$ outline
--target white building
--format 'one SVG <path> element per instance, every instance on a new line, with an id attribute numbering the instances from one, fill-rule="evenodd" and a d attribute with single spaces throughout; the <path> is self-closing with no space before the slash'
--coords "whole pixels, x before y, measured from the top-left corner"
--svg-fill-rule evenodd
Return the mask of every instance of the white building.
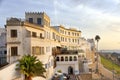
<path id="1" fill-rule="evenodd" d="M 78 54 L 76 53 L 68 54 L 70 53 L 63 53 L 65 54 L 61 54 L 57 55 L 56 59 L 57 63 L 57 66 L 55 72 L 56 70 L 56 72 L 60 70 L 62 73 L 73 74 L 79 74 L 79 64 L 78 60 L 79 62 L 78 58 Z"/>
<path id="2" fill-rule="evenodd" d="M 79 74 L 79 68 L 80 68 L 79 64 L 79 60 L 87 58 L 86 50 L 89 48 L 89 44 L 84 40 L 81 39 L 81 31 L 77 30 L 72 28 L 68 29 L 61 25 L 59 26 L 50 26 L 50 19 L 43 11 L 42 13 L 36 12 L 28 12 L 26 13 L 25 14 L 25 20 L 23 21 L 22 19 L 14 18 L 7 19 L 6 25 L 7 35 L 7 61 L 10 63 L 12 63 L 16 61 L 24 55 L 28 55 L 27 54 L 38 56 L 37 57 L 44 65 L 47 71 L 46 74 L 47 79 L 50 79 L 54 73 L 54 69 L 53 66 L 54 60 L 53 55 L 58 58 L 59 56 L 60 60 L 61 61 L 57 61 L 57 66 L 55 70 L 62 70 L 62 72 L 67 73 Z M 78 54 L 59 54 L 61 55 L 54 54 L 52 50 L 57 47 L 61 47 L 64 48 L 68 50 L 78 51 Z M 68 61 L 65 60 L 67 60 L 66 57 L 68 57 Z M 64 60 L 61 60 L 61 58 L 63 59 L 64 57 Z M 80 51 L 83 50 L 83 52 Z M 83 46 L 84 45 L 86 46 Z M 80 59 L 79 58 L 80 56 Z"/>
<path id="3" fill-rule="evenodd" d="M 7 58 L 6 53 L 7 55 L 6 48 L 6 33 L 5 28 L 0 28 L 0 64 L 1 66 L 6 64 L 7 60 Z"/>
<path id="4" fill-rule="evenodd" d="M 11 18 L 7 20 L 6 28 L 7 32 L 7 56 L 8 56 L 7 60 L 9 63 L 13 63 L 14 62 L 20 58 L 24 55 L 26 55 L 28 54 L 37 56 L 44 65 L 47 71 L 47 73 L 46 77 L 48 78 L 52 77 L 54 69 L 53 71 L 53 62 L 52 51 L 52 47 L 54 47 L 58 45 L 59 47 L 59 43 L 53 44 L 54 43 L 52 39 L 51 38 L 51 34 L 49 32 L 51 28 L 50 29 L 49 18 L 45 13 L 26 13 L 26 19 L 27 20 L 23 21 L 20 19 L 15 18 Z"/>

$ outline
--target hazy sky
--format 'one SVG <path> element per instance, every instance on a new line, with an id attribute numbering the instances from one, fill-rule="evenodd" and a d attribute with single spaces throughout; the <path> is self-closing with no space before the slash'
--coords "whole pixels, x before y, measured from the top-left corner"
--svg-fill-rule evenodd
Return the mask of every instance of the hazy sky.
<path id="1" fill-rule="evenodd" d="M 58 25 L 60 24 L 64 25 L 69 28 L 70 27 L 74 27 L 81 30 L 82 32 L 82 37 L 89 38 L 94 38 L 96 34 L 97 35 L 100 35 L 101 39 L 99 45 L 101 46 L 98 48 L 103 49 L 120 49 L 120 0 L 0 0 L 0 26 L 4 28 L 3 24 L 4 25 L 7 18 L 12 17 L 24 18 L 24 13 L 27 12 L 44 12 L 42 11 L 46 12 L 51 19 L 51 24 L 54 25 Z"/>

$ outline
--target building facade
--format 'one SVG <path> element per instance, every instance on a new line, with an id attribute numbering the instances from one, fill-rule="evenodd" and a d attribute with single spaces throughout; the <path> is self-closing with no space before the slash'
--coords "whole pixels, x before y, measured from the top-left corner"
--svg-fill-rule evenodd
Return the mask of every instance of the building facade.
<path id="1" fill-rule="evenodd" d="M 2 66 L 6 64 L 7 64 L 7 56 L 6 43 L 6 30 L 4 28 L 0 28 L 0 66 Z"/>
<path id="2" fill-rule="evenodd" d="M 83 60 L 88 57 L 87 56 L 86 51 L 89 46 L 84 46 L 83 48 L 83 44 L 84 45 L 90 45 L 84 41 L 81 40 L 81 31 L 73 28 L 68 29 L 61 25 L 59 26 L 51 26 L 50 23 L 50 19 L 48 15 L 47 17 L 47 14 L 43 12 L 26 12 L 25 15 L 25 20 L 20 19 L 16 18 L 11 18 L 7 19 L 6 24 L 7 22 L 6 26 L 7 36 L 6 34 L 7 42 L 7 62 L 11 63 L 15 62 L 19 59 L 24 55 L 35 55 L 43 63 L 45 68 L 46 68 L 46 75 L 47 79 L 51 79 L 50 78 L 54 73 L 54 69 L 53 65 L 54 63 L 54 59 L 57 59 L 57 66 L 55 70 L 57 71 L 58 70 L 61 68 L 64 70 L 61 70 L 65 73 L 70 73 L 79 74 L 79 60 Z M 53 54 L 53 49 L 57 48 L 55 47 L 60 47 L 65 49 L 73 51 L 77 51 L 77 54 L 58 54 Z M 59 57 L 59 62 L 58 60 Z"/>

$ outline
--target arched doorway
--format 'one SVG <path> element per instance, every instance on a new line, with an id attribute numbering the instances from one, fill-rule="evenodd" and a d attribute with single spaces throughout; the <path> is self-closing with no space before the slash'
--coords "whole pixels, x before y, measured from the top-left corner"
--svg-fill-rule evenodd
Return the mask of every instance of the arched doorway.
<path id="1" fill-rule="evenodd" d="M 68 74 L 73 74 L 73 67 L 69 66 L 68 69 Z"/>

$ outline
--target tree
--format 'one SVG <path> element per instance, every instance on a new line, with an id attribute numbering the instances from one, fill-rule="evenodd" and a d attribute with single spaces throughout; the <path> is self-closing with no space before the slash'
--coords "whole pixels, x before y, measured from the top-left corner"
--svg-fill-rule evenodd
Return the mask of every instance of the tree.
<path id="1" fill-rule="evenodd" d="M 16 70 L 20 70 L 20 74 L 21 73 L 25 75 L 25 80 L 32 80 L 32 77 L 35 76 L 40 76 L 44 77 L 43 73 L 46 72 L 45 68 L 43 66 L 42 62 L 41 62 L 36 58 L 38 57 L 27 55 L 24 56 L 20 59 L 18 64 L 15 66 L 17 66 Z"/>
<path id="2" fill-rule="evenodd" d="M 100 39 L 100 37 L 101 36 L 97 35 L 96 34 L 95 39 L 97 42 L 97 51 L 98 49 L 98 43 Z"/>
<path id="3" fill-rule="evenodd" d="M 97 53 L 98 51 L 98 43 L 100 39 L 100 37 L 101 36 L 97 35 L 96 34 L 95 39 L 97 42 Z M 97 55 L 97 63 L 96 72 L 98 72 L 98 52 Z"/>

